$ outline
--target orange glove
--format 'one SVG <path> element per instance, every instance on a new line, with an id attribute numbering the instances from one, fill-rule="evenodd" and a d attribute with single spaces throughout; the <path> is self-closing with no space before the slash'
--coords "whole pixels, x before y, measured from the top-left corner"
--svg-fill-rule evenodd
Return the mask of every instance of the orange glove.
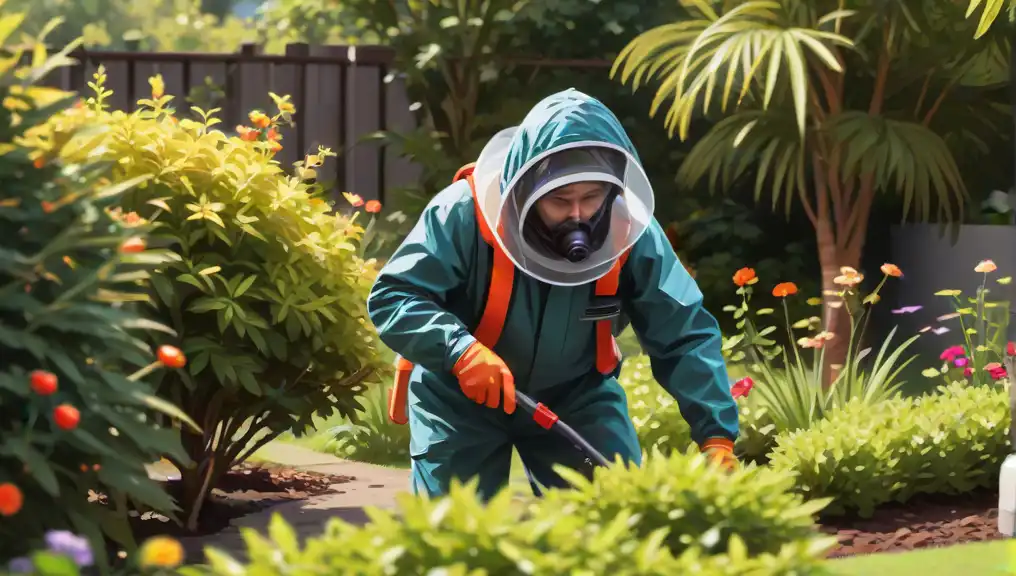
<path id="1" fill-rule="evenodd" d="M 514 378 L 508 367 L 498 355 L 479 342 L 474 342 L 455 364 L 452 371 L 459 381 L 460 387 L 465 395 L 479 404 L 484 404 L 491 408 L 498 408 L 503 390 L 505 413 L 512 414 L 516 407 Z"/>
<path id="2" fill-rule="evenodd" d="M 728 471 L 734 471 L 738 466 L 738 462 L 733 452 L 734 443 L 726 438 L 710 438 L 701 445 L 701 450 L 706 456 L 709 461 L 718 465 Z"/>

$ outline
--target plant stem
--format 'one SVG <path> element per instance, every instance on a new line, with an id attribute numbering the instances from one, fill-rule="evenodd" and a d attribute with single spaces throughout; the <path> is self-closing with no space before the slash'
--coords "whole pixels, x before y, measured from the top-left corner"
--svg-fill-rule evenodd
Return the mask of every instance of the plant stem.
<path id="1" fill-rule="evenodd" d="M 140 369 L 126 378 L 134 383 L 135 382 L 151 373 L 156 369 L 161 366 L 161 361 L 156 361 Z"/>

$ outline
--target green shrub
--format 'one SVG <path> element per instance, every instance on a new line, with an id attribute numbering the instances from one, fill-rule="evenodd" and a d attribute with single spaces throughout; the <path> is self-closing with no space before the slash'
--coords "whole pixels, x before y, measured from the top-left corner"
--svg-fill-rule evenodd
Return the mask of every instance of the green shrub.
<path id="1" fill-rule="evenodd" d="M 620 466 L 597 470 L 593 482 L 573 471 L 561 470 L 574 489 L 553 492 L 535 506 L 552 510 L 567 510 L 586 517 L 590 523 L 604 522 L 625 511 L 637 514 L 641 520 L 630 529 L 644 539 L 657 529 L 668 528 L 668 535 L 665 541 L 672 552 L 679 554 L 690 546 L 699 546 L 707 553 L 715 553 L 714 544 L 722 550 L 731 535 L 738 533 L 751 555 L 777 552 L 785 544 L 814 536 L 814 515 L 828 503 L 824 500 L 814 500 L 806 503 L 792 491 L 794 478 L 792 473 L 774 471 L 766 467 L 748 466 L 731 473 L 717 467 L 707 466 L 705 459 L 695 456 L 695 449 L 684 453 L 675 451 L 664 457 L 661 452 L 651 452 L 636 474 Z M 710 532 L 712 543 L 706 541 Z"/>
<path id="2" fill-rule="evenodd" d="M 18 56 L 0 62 L 0 237 L 4 240 L 0 253 L 0 565 L 37 547 L 47 530 L 71 530 L 89 539 L 98 565 L 106 566 L 105 536 L 132 550 L 134 543 L 127 525 L 128 506 L 142 506 L 172 515 L 173 502 L 147 474 L 144 465 L 165 453 L 187 462 L 175 431 L 151 424 L 151 407 L 175 412 L 153 395 L 149 385 L 123 375 L 153 361 L 152 349 L 136 338 L 149 329 L 170 330 L 132 314 L 130 303 L 145 296 L 132 289 L 133 280 L 145 277 L 152 265 L 169 261 L 171 253 L 139 250 L 139 231 L 120 224 L 107 209 L 139 179 L 109 184 L 109 167 L 84 158 L 81 163 L 65 162 L 44 153 L 39 144 L 58 154 L 73 132 L 48 130 L 44 139 L 37 132 L 56 113 L 71 104 L 74 94 L 31 85 L 34 80 L 68 61 L 63 52 L 48 58 L 40 44 L 32 65 L 17 69 Z M 17 29 L 22 15 L 4 15 L 0 44 Z M 106 504 L 95 503 L 99 495 L 105 496 Z"/>
<path id="3" fill-rule="evenodd" d="M 79 138 L 71 157 L 100 153 L 101 157 L 117 161 L 115 177 L 152 176 L 150 183 L 123 198 L 123 210 L 154 222 L 153 244 L 173 249 L 181 258 L 154 274 L 150 283 L 155 317 L 174 328 L 179 335 L 178 345 L 191 359 L 187 370 L 162 377 L 158 394 L 180 406 L 208 432 L 204 435 L 181 430 L 183 445 L 193 464 L 173 461 L 182 471 L 180 502 L 188 528 L 195 528 L 202 503 L 222 473 L 286 430 L 301 434 L 312 425 L 312 416 L 327 417 L 335 411 L 354 418 L 359 395 L 385 368 L 378 360 L 374 330 L 366 318 L 366 296 L 375 273 L 373 264 L 357 258 L 359 236 L 364 232 L 353 217 L 334 212 L 329 204 L 313 197 L 321 187 L 306 180 L 331 152 L 323 149 L 295 165 L 297 176 L 288 176 L 272 155 L 281 148 L 277 124 L 289 121 L 293 108 L 286 98 L 275 97 L 279 112 L 270 118 L 264 112 L 251 112 L 253 127 L 238 127 L 238 136 L 229 136 L 215 129 L 214 111 L 194 110 L 197 120 L 177 118 L 158 76 L 152 79 L 152 98 L 140 100 L 137 112 L 106 111 L 104 73 L 100 68 L 93 84 L 95 94 L 85 107 L 65 113 L 59 121 L 96 127 L 87 137 Z"/>
<path id="4" fill-rule="evenodd" d="M 648 357 L 641 355 L 626 359 L 619 379 L 627 394 L 629 414 L 633 422 L 643 450 L 650 451 L 655 447 L 666 453 L 674 450 L 683 451 L 693 445 L 688 424 L 680 414 L 676 401 L 653 378 Z M 774 443 L 775 433 L 764 407 L 759 406 L 756 396 L 751 394 L 738 400 L 739 408 L 740 434 L 735 447 L 741 460 L 764 460 Z"/>
<path id="5" fill-rule="evenodd" d="M 245 531 L 251 563 L 245 567 L 221 552 L 212 551 L 208 570 L 187 569 L 188 574 L 304 574 L 341 573 L 368 576 L 394 574 L 567 574 L 674 575 L 814 574 L 820 567 L 821 557 L 834 541 L 815 532 L 810 517 L 822 504 L 802 504 L 800 498 L 785 492 L 790 479 L 760 468 L 738 472 L 729 478 L 699 455 L 674 454 L 666 458 L 656 452 L 643 469 L 617 468 L 598 472 L 591 485 L 577 480 L 578 492 L 549 490 L 546 497 L 524 508 L 514 501 L 508 489 L 484 506 L 475 495 L 475 484 L 453 487 L 448 497 L 434 500 L 402 495 L 397 512 L 370 510 L 371 522 L 358 528 L 335 518 L 319 537 L 311 538 L 301 550 L 292 529 L 277 515 L 272 521 L 268 540 L 249 530 Z M 602 504 L 588 497 L 603 497 L 619 489 L 623 494 Z"/>
<path id="6" fill-rule="evenodd" d="M 1010 422 L 1006 387 L 969 386 L 959 382 L 946 387 L 939 387 L 938 393 L 915 399 L 895 398 L 873 406 L 855 400 L 834 411 L 809 429 L 779 435 L 770 462 L 775 469 L 796 472 L 797 489 L 811 498 L 832 497 L 829 513 L 853 511 L 864 517 L 870 516 L 876 507 L 891 501 L 903 502 L 919 493 L 958 494 L 994 484 L 1002 461 L 1010 451 L 1007 432 Z"/>

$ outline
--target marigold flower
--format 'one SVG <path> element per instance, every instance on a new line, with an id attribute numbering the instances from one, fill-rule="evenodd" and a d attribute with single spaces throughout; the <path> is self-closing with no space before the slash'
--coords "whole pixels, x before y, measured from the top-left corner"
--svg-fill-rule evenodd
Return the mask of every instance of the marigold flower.
<path id="1" fill-rule="evenodd" d="M 381 211 L 383 205 L 379 201 L 375 200 L 371 200 L 365 203 L 365 211 L 369 213 L 377 213 Z"/>
<path id="2" fill-rule="evenodd" d="M 885 275 L 893 277 L 902 277 L 903 273 L 897 265 L 889 263 L 884 263 L 880 269 Z"/>
<path id="3" fill-rule="evenodd" d="M 143 567 L 155 567 L 172 568 L 181 564 L 184 559 L 184 551 L 180 542 L 173 538 L 165 536 L 155 536 L 145 541 L 142 545 L 139 552 L 139 564 Z"/>
<path id="4" fill-rule="evenodd" d="M 735 272 L 733 279 L 734 284 L 740 287 L 747 285 L 757 278 L 754 269 L 748 267 L 744 267 Z"/>
<path id="5" fill-rule="evenodd" d="M 991 259 L 980 261 L 975 268 L 975 272 L 982 273 L 989 273 L 993 272 L 997 270 L 997 266 Z"/>
<path id="6" fill-rule="evenodd" d="M 792 282 L 784 282 L 776 285 L 773 289 L 772 293 L 774 297 L 784 298 L 796 294 L 798 291 L 797 285 Z"/>

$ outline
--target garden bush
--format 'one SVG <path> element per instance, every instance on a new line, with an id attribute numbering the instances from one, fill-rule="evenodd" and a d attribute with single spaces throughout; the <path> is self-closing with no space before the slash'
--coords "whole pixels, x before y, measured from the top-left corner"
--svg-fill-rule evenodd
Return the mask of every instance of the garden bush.
<path id="1" fill-rule="evenodd" d="M 377 356 L 377 340 L 367 319 L 365 299 L 375 273 L 374 263 L 358 258 L 361 212 L 348 217 L 317 197 L 322 188 L 313 182 L 315 168 L 333 153 L 324 148 L 297 163 L 290 177 L 273 157 L 280 148 L 279 124 L 291 121 L 294 110 L 287 97 L 273 96 L 279 112 L 252 111 L 249 126 L 239 126 L 233 136 L 216 129 L 215 110 L 192 109 L 194 120 L 177 116 L 159 76 L 151 78 L 152 98 L 139 100 L 136 112 L 108 111 L 104 72 L 100 68 L 91 86 L 95 92 L 86 105 L 58 116 L 50 126 L 79 125 L 93 128 L 68 145 L 64 157 L 71 159 L 95 156 L 116 161 L 115 179 L 152 178 L 122 198 L 123 213 L 153 222 L 152 244 L 173 250 L 180 258 L 158 270 L 145 285 L 152 294 L 153 316 L 178 332 L 177 344 L 191 359 L 187 370 L 165 375 L 158 383 L 158 394 L 182 408 L 205 432 L 181 431 L 183 445 L 192 464 L 170 457 L 182 474 L 179 500 L 187 527 L 194 530 L 202 503 L 222 473 L 286 430 L 302 435 L 312 424 L 312 416 L 327 417 L 335 411 L 354 418 L 360 393 L 387 368 Z"/>
<path id="2" fill-rule="evenodd" d="M 689 426 L 680 413 L 676 401 L 653 378 L 648 356 L 641 355 L 626 359 L 619 380 L 627 394 L 629 414 L 633 422 L 643 450 L 650 451 L 655 447 L 666 453 L 674 450 L 682 452 L 692 445 Z M 769 420 L 764 407 L 759 406 L 755 396 L 749 394 L 738 399 L 740 431 L 735 447 L 739 457 L 744 460 L 763 461 L 773 444 L 775 436 L 774 427 Z"/>
<path id="3" fill-rule="evenodd" d="M 48 132 L 46 155 L 26 136 L 73 102 L 74 94 L 32 85 L 36 80 L 69 61 L 63 52 L 48 57 L 41 44 L 34 48 L 30 63 L 18 68 L 22 47 L 0 64 L 0 239 L 0 443 L 0 567 L 40 546 L 47 531 L 73 530 L 88 539 L 96 554 L 78 558 L 79 562 L 106 567 L 106 537 L 129 550 L 135 545 L 126 521 L 129 508 L 142 507 L 173 515 L 174 503 L 147 474 L 144 465 L 166 454 L 187 462 L 175 430 L 152 424 L 153 408 L 180 416 L 179 412 L 152 394 L 151 387 L 139 379 L 159 366 L 151 347 L 137 338 L 162 342 L 172 330 L 133 314 L 132 303 L 146 297 L 132 285 L 153 267 L 172 260 L 173 253 L 144 249 L 143 229 L 119 221 L 109 207 L 144 178 L 132 178 L 111 184 L 109 165 L 84 157 L 73 163 L 54 157 L 74 134 L 61 130 Z M 0 44 L 5 44 L 21 23 L 21 14 L 5 14 L 0 25 Z M 148 364 L 129 378 L 124 375 Z"/>
<path id="4" fill-rule="evenodd" d="M 800 497 L 785 492 L 791 478 L 758 468 L 736 472 L 730 477 L 697 454 L 674 453 L 667 457 L 656 452 L 644 468 L 599 470 L 591 484 L 578 482 L 578 492 L 548 490 L 547 497 L 524 508 L 513 501 L 511 490 L 505 490 L 485 506 L 477 498 L 474 484 L 454 486 L 447 498 L 431 499 L 402 495 L 397 511 L 370 510 L 371 522 L 361 528 L 333 518 L 322 533 L 301 547 L 292 529 L 276 514 L 266 538 L 244 529 L 251 563 L 245 566 L 220 551 L 211 552 L 209 569 L 185 568 L 184 574 L 293 574 L 345 573 L 362 575 L 415 574 L 490 574 L 745 575 L 813 574 L 819 569 L 822 555 L 835 541 L 814 531 L 810 517 L 822 504 L 802 503 Z M 609 498 L 604 505 L 588 498 L 593 495 Z"/>
<path id="5" fill-rule="evenodd" d="M 937 393 L 917 398 L 894 398 L 872 406 L 856 399 L 833 411 L 811 428 L 779 435 L 770 461 L 774 469 L 797 473 L 796 488 L 810 498 L 834 498 L 827 510 L 831 513 L 857 512 L 862 517 L 869 517 L 876 507 L 891 501 L 903 502 L 919 493 L 957 494 L 996 484 L 1002 460 L 1011 452 L 1007 434 L 1010 423 L 1007 383 L 1001 386 L 973 386 L 960 382 L 938 388 Z"/>

